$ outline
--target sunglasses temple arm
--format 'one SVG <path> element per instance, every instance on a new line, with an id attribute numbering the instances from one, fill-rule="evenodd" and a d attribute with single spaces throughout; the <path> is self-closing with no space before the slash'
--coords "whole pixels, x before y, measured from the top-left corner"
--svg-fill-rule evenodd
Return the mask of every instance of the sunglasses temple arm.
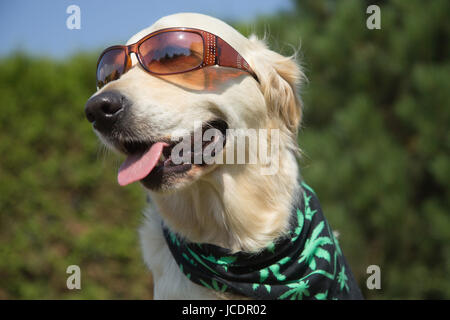
<path id="1" fill-rule="evenodd" d="M 232 47 L 228 43 L 221 39 L 222 38 L 217 37 L 216 41 L 218 50 L 217 51 L 216 60 L 216 64 L 226 67 L 236 68 L 245 71 L 249 73 L 259 82 L 258 78 L 245 59 Z"/>

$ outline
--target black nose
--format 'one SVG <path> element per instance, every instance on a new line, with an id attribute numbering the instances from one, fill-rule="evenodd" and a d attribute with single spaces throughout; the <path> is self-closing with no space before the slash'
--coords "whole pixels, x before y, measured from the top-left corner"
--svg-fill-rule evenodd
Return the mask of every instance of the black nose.
<path id="1" fill-rule="evenodd" d="M 111 130 L 113 126 L 118 120 L 121 116 L 124 110 L 128 105 L 128 100 L 124 96 L 119 93 L 115 91 L 108 91 L 97 95 L 93 97 L 88 100 L 85 106 L 85 113 L 87 118 L 89 122 L 93 123 L 94 127 L 95 128 L 100 131 L 106 132 Z"/>

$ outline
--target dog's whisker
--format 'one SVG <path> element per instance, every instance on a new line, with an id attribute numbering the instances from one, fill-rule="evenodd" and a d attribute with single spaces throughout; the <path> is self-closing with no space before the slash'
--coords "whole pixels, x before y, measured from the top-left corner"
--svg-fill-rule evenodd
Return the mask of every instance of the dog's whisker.
<path id="1" fill-rule="evenodd" d="M 99 143 L 97 150 L 97 160 L 102 162 L 103 164 L 107 158 L 110 154 L 111 152 L 109 148 L 104 144 L 103 143 Z"/>

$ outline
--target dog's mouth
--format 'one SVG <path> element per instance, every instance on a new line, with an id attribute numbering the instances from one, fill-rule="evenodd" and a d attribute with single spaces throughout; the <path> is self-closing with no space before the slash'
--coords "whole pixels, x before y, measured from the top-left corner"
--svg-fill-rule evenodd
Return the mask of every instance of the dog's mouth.
<path id="1" fill-rule="evenodd" d="M 166 176 L 181 175 L 191 170 L 193 166 L 198 166 L 202 167 L 207 165 L 203 160 L 203 152 L 207 146 L 218 142 L 217 138 L 211 141 L 195 141 L 196 134 L 192 133 L 191 137 L 195 139 L 190 139 L 191 143 L 190 148 L 185 148 L 173 158 L 173 150 L 182 140 L 172 141 L 166 138 L 160 140 L 148 141 L 131 141 L 117 142 L 116 147 L 121 151 L 128 156 L 118 170 L 118 183 L 123 186 L 139 181 L 152 188 L 157 187 Z M 226 130 L 228 126 L 226 122 L 222 120 L 216 120 L 205 123 L 201 128 L 203 137 L 205 130 L 212 128 L 218 130 L 223 138 L 220 142 L 222 148 L 225 144 Z M 201 143 L 201 148 L 195 147 L 194 143 Z M 180 163 L 180 157 L 184 160 Z"/>

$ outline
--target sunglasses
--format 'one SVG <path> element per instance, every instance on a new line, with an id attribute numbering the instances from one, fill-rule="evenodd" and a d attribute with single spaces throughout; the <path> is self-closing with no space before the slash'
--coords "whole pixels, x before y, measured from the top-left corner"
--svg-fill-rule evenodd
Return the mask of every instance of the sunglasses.
<path id="1" fill-rule="evenodd" d="M 151 33 L 135 43 L 127 46 L 118 45 L 107 48 L 101 54 L 97 63 L 97 85 L 99 89 L 111 81 L 118 79 L 131 68 L 131 61 L 130 54 L 135 53 L 141 66 L 150 74 L 159 75 L 168 75 L 184 73 L 215 65 L 238 69 L 249 73 L 258 81 L 257 77 L 243 57 L 233 48 L 221 38 L 203 30 L 188 28 L 168 28 Z"/>

